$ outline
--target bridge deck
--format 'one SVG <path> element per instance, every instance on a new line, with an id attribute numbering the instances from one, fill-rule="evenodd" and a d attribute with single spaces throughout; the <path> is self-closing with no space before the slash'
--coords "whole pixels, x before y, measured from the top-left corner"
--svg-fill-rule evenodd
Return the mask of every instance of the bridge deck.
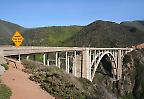
<path id="1" fill-rule="evenodd" d="M 17 47 L 19 48 L 13 47 L 0 47 L 0 52 L 5 56 L 17 55 L 22 54 L 31 54 L 40 53 L 55 52 L 70 51 L 83 51 L 87 49 L 90 50 L 129 50 L 131 49 L 132 51 L 132 48 L 95 48 L 81 47 L 35 47 L 31 46 L 33 47 L 27 46 L 23 46 L 21 47 Z"/>

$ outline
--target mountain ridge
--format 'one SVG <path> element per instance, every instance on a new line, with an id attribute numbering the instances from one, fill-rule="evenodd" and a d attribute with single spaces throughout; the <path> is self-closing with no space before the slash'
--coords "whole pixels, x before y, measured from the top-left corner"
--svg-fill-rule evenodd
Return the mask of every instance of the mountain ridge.
<path id="1" fill-rule="evenodd" d="M 78 46 L 95 47 L 126 47 L 142 43 L 144 42 L 143 36 L 144 38 L 144 31 L 138 29 L 132 28 L 134 27 L 124 26 L 124 25 L 113 22 L 107 21 L 98 20 L 86 26 L 73 37 L 71 38 L 70 42 L 72 41 L 74 45 L 74 46 Z"/>
<path id="2" fill-rule="evenodd" d="M 23 45 L 34 46 L 76 46 L 99 47 L 126 47 L 139 44 L 142 43 L 144 43 L 143 36 L 144 36 L 144 32 L 142 29 L 136 28 L 140 25 L 131 26 L 125 22 L 122 22 L 119 24 L 115 22 L 108 21 L 98 20 L 89 24 L 85 26 L 79 26 L 75 25 L 69 26 L 53 26 L 43 27 L 29 28 L 25 28 L 16 24 L 9 22 L 1 20 L 0 21 L 0 45 L 7 44 L 12 44 L 11 41 L 11 37 L 13 33 L 17 30 L 21 32 L 25 39 Z M 131 21 L 134 22 L 144 22 L 142 21 Z M 1 32 L 1 31 L 5 31 L 6 32 Z"/>

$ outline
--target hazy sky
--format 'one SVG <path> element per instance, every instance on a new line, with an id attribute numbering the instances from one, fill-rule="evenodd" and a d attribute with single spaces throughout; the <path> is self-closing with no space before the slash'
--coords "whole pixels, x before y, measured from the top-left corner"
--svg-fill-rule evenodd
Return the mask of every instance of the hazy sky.
<path id="1" fill-rule="evenodd" d="M 34 27 L 43 26 L 62 25 L 86 25 L 96 20 L 108 20 L 118 22 L 130 20 L 144 20 L 144 0 L 0 0 L 0 19 L 1 19 L 16 23 L 25 27 Z"/>

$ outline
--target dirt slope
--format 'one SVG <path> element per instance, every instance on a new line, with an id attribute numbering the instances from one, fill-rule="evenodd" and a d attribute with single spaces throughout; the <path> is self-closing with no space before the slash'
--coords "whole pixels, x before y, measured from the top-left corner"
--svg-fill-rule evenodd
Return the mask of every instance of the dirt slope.
<path id="1" fill-rule="evenodd" d="M 15 68 L 14 64 L 10 63 L 10 67 L 8 71 L 6 71 L 2 77 L 2 79 L 3 83 L 4 83 L 12 90 L 12 94 L 11 99 L 54 99 L 54 97 L 53 97 L 43 90 L 41 89 L 39 85 L 34 82 L 30 80 L 29 81 L 29 77 L 28 79 L 29 75 L 21 71 L 21 69 L 17 69 L 13 68 L 14 66 Z M 22 65 L 21 67 L 20 64 L 18 64 L 19 66 L 18 67 L 20 66 L 20 68 L 22 68 Z"/>

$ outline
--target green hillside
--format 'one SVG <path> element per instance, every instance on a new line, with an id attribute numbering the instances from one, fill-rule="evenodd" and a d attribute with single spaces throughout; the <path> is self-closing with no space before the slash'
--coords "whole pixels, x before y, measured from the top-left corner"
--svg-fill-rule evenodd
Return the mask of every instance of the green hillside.
<path id="1" fill-rule="evenodd" d="M 0 45 L 7 45 L 11 43 L 11 37 L 13 33 L 17 30 L 19 31 L 23 31 L 24 29 L 24 28 L 16 24 L 1 20 L 0 21 Z"/>
<path id="2" fill-rule="evenodd" d="M 24 44 L 22 45 L 29 45 L 38 46 L 36 45 L 45 46 L 62 46 L 66 40 L 70 38 L 74 35 L 80 30 L 82 29 L 82 26 L 56 26 L 48 27 L 32 28 L 31 29 L 25 28 L 23 27 L 13 23 L 1 20 L 0 21 L 0 45 L 8 45 L 12 44 L 11 38 L 13 34 L 14 34 L 16 30 L 20 31 L 23 34 L 24 38 Z"/>
<path id="3" fill-rule="evenodd" d="M 99 20 L 92 23 L 86 26 L 58 26 L 44 27 L 27 29 L 15 24 L 8 22 L 0 20 L 0 45 L 5 44 L 3 45 L 11 44 L 11 37 L 13 33 L 17 30 L 22 32 L 25 39 L 24 40 L 24 44 L 22 45 L 35 46 L 78 46 L 97 47 L 124 47 L 131 46 L 137 44 L 144 43 L 144 38 L 143 40 L 144 34 L 143 28 L 144 24 L 144 21 L 137 21 L 127 22 L 123 22 L 120 24 L 112 22 L 107 21 L 103 21 Z"/>
<path id="4" fill-rule="evenodd" d="M 142 31 L 138 29 L 131 27 L 126 26 L 119 24 L 113 22 L 105 21 L 98 20 L 86 26 L 73 37 L 67 42 L 69 42 L 73 44 L 75 46 L 79 46 L 96 47 L 124 47 L 131 46 L 136 44 L 143 43 L 144 41 L 144 31 Z"/>
<path id="5" fill-rule="evenodd" d="M 125 21 L 127 22 L 123 22 L 120 24 L 127 26 L 133 27 L 144 31 L 144 21 Z"/>
<path id="6" fill-rule="evenodd" d="M 24 34 L 25 40 L 24 45 L 29 45 L 29 46 L 33 45 L 33 46 L 35 45 L 36 46 L 40 45 L 38 46 L 62 46 L 65 42 L 67 40 L 72 37 L 79 31 L 83 28 L 80 26 L 53 26 L 51 27 L 46 27 L 31 29 L 25 31 Z"/>

